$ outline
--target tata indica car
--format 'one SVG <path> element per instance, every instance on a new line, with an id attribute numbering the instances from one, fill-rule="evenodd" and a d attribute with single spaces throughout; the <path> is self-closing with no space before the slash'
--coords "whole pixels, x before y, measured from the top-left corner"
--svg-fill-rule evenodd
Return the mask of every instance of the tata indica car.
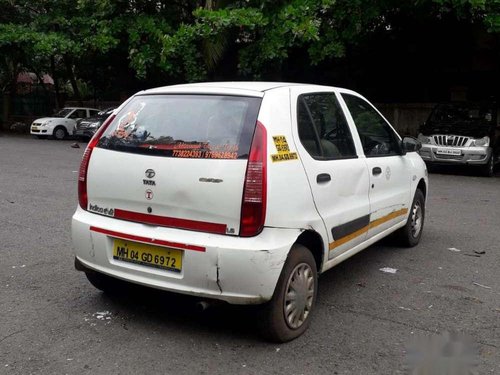
<path id="1" fill-rule="evenodd" d="M 318 275 L 393 232 L 405 246 L 416 246 L 422 235 L 428 186 L 425 164 L 417 153 L 418 141 L 412 138 L 401 138 L 378 111 L 365 99 L 355 92 L 338 88 L 300 84 L 253 82 L 222 82 L 163 87 L 137 93 L 116 110 L 89 143 L 82 160 L 78 182 L 79 204 L 72 220 L 72 235 L 76 256 L 75 264 L 95 287 L 110 292 L 118 279 L 159 289 L 196 296 L 206 300 L 220 300 L 235 304 L 260 304 L 262 331 L 271 340 L 282 342 L 296 338 L 308 327 L 316 300 Z"/>
<path id="2" fill-rule="evenodd" d="M 484 175 L 490 177 L 494 175 L 495 165 L 500 162 L 500 126 L 497 105 L 492 103 L 452 102 L 439 104 L 434 108 L 425 124 L 420 128 L 421 132 L 418 137 L 422 144 L 420 154 L 424 161 L 431 166 L 436 165 L 466 165 L 479 167 Z"/>
<path id="3" fill-rule="evenodd" d="M 85 118 L 96 115 L 99 111 L 99 110 L 91 108 L 74 108 L 66 107 L 50 117 L 40 118 L 35 120 L 30 127 L 30 133 L 36 137 L 41 138 L 52 137 L 58 140 L 61 140 L 72 133 L 76 125 L 76 121 L 79 119 Z"/>

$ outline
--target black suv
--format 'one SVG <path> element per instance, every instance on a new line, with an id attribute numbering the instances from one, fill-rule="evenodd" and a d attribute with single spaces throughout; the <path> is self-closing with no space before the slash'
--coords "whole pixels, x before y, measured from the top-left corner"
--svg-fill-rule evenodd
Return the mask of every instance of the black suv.
<path id="1" fill-rule="evenodd" d="M 73 133 L 74 136 L 81 139 L 90 139 L 100 127 L 104 122 L 114 111 L 115 107 L 110 107 L 100 112 L 95 116 L 78 120 Z"/>

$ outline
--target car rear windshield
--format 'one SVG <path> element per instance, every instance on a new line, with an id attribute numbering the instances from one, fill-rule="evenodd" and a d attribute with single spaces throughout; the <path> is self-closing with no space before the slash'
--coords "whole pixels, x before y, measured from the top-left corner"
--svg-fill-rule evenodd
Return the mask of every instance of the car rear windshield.
<path id="1" fill-rule="evenodd" d="M 99 141 L 97 147 L 119 151 L 179 158 L 226 159 L 247 159 L 254 131 L 261 100 L 260 98 L 235 96 L 203 95 L 145 95 L 135 97 L 118 113 Z"/>
<path id="2" fill-rule="evenodd" d="M 54 117 L 58 117 L 63 118 L 65 117 L 73 111 L 73 109 L 71 108 L 64 108 L 58 112 L 52 116 Z"/>

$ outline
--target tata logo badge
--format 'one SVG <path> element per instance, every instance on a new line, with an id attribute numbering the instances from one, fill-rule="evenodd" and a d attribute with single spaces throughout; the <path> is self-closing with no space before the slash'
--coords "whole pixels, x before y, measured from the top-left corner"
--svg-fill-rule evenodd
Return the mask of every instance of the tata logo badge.
<path id="1" fill-rule="evenodd" d="M 152 200 L 154 195 L 152 190 L 148 189 L 145 192 L 145 196 L 147 200 Z"/>
<path id="2" fill-rule="evenodd" d="M 453 145 L 455 138 L 454 136 L 448 136 L 447 139 L 447 145 Z"/>
<path id="3" fill-rule="evenodd" d="M 155 175 L 155 171 L 152 169 L 147 169 L 145 172 L 145 176 L 150 179 L 154 177 Z"/>

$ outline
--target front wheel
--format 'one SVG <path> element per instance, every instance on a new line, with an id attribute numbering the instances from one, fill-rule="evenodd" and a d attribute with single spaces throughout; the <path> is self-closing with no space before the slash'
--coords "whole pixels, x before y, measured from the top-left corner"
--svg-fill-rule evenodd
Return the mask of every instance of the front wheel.
<path id="1" fill-rule="evenodd" d="M 425 199 L 423 194 L 421 190 L 417 189 L 414 197 L 408 218 L 407 222 L 405 226 L 399 229 L 395 232 L 396 237 L 401 244 L 407 247 L 411 247 L 416 246 L 419 242 L 422 235 L 423 228 L 424 224 L 425 214 Z"/>
<path id="2" fill-rule="evenodd" d="M 492 177 L 494 174 L 494 170 L 495 164 L 494 159 L 494 155 L 492 154 L 489 159 L 487 163 L 483 166 L 482 167 L 482 172 L 483 176 L 488 177 Z"/>
<path id="3" fill-rule="evenodd" d="M 263 318 L 261 322 L 263 335 L 272 342 L 285 342 L 290 341 L 298 337 L 306 330 L 309 325 L 317 294 L 317 269 L 315 260 L 310 250 L 299 244 L 295 244 L 292 248 L 279 278 L 273 297 L 270 302 L 262 307 Z"/>
<path id="4" fill-rule="evenodd" d="M 60 126 L 56 128 L 55 127 L 53 134 L 53 138 L 55 138 L 57 140 L 63 140 L 67 135 L 67 133 L 64 127 Z"/>

